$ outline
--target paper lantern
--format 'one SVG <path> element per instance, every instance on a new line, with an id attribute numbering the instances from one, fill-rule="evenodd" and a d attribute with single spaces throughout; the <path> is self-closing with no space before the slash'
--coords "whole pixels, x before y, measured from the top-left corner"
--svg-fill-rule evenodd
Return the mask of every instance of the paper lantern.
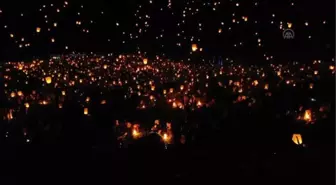
<path id="1" fill-rule="evenodd" d="M 52 78 L 50 77 L 46 77 L 45 80 L 47 84 L 50 84 L 52 82 Z"/>
<path id="2" fill-rule="evenodd" d="M 24 96 L 23 95 L 22 91 L 18 91 L 17 95 L 18 93 L 18 96 L 22 97 L 20 96 Z"/>
<path id="3" fill-rule="evenodd" d="M 88 115 L 88 108 L 84 108 L 84 115 Z"/>
<path id="4" fill-rule="evenodd" d="M 27 109 L 30 107 L 29 103 L 26 103 L 24 104 Z"/>
<path id="5" fill-rule="evenodd" d="M 11 98 L 15 98 L 16 94 L 17 93 L 13 92 L 10 94 Z"/>
<path id="6" fill-rule="evenodd" d="M 268 84 L 265 84 L 264 89 L 267 90 L 268 90 L 269 86 Z"/>
<path id="7" fill-rule="evenodd" d="M 301 145 L 302 143 L 302 138 L 301 134 L 293 134 L 292 139 L 293 142 L 297 145 Z"/>
<path id="8" fill-rule="evenodd" d="M 37 33 L 40 33 L 41 29 L 40 27 L 37 27 L 36 30 Z"/>
<path id="9" fill-rule="evenodd" d="M 308 122 L 310 122 L 312 119 L 312 115 L 311 110 L 306 110 L 304 114 L 304 118 L 303 119 Z"/>
<path id="10" fill-rule="evenodd" d="M 198 50 L 198 48 L 197 44 L 192 44 L 192 51 L 194 52 Z"/>
<path id="11" fill-rule="evenodd" d="M 146 65 L 147 65 L 148 61 L 148 59 L 146 58 L 143 59 L 143 64 Z"/>

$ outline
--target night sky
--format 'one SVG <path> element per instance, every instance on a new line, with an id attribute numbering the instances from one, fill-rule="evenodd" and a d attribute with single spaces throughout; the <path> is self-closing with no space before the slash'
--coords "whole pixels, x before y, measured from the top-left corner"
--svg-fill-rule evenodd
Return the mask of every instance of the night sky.
<path id="1" fill-rule="evenodd" d="M 214 57 L 231 58 L 242 62 L 251 63 L 284 62 L 295 60 L 301 62 L 309 62 L 316 59 L 331 60 L 334 55 L 335 26 L 334 1 L 262 0 L 247 1 L 233 0 L 222 1 L 202 0 L 127 0 L 117 1 L 97 0 L 89 2 L 68 0 L 68 1 L 50 0 L 52 1 L 7 1 L 0 2 L 0 60 L 18 60 L 27 59 L 34 56 L 39 57 L 72 52 L 123 53 L 134 53 L 140 51 L 151 57 L 158 55 L 173 59 L 186 60 L 190 57 L 191 45 L 195 43 L 204 50 L 196 55 L 201 59 L 210 60 Z M 289 28 L 290 24 L 295 33 L 295 38 L 291 40 L 284 39 L 282 35 L 283 30 Z M 37 28 L 41 28 L 41 32 L 37 33 Z"/>

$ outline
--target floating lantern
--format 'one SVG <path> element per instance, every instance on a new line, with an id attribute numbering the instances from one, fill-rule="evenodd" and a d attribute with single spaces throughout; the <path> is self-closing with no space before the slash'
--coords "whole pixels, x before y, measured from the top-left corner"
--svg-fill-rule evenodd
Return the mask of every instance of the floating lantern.
<path id="1" fill-rule="evenodd" d="M 264 89 L 267 90 L 268 90 L 269 86 L 268 84 L 265 84 Z"/>
<path id="2" fill-rule="evenodd" d="M 46 83 L 49 84 L 52 82 L 52 78 L 48 76 L 48 77 L 45 78 Z"/>
<path id="3" fill-rule="evenodd" d="M 313 83 L 310 83 L 309 86 L 310 89 L 313 89 L 314 85 Z"/>
<path id="4" fill-rule="evenodd" d="M 24 104 L 27 109 L 30 107 L 29 103 L 26 103 Z"/>
<path id="5" fill-rule="evenodd" d="M 308 122 L 311 122 L 312 120 L 312 115 L 311 110 L 306 110 L 304 114 L 304 118 L 303 119 Z"/>
<path id="6" fill-rule="evenodd" d="M 143 64 L 146 65 L 147 65 L 148 61 L 148 59 L 146 58 L 143 59 Z"/>
<path id="7" fill-rule="evenodd" d="M 13 92 L 10 94 L 11 98 L 15 98 L 16 94 L 17 93 Z"/>
<path id="8" fill-rule="evenodd" d="M 22 97 L 20 96 L 24 96 L 23 95 L 22 91 L 18 91 L 17 95 L 18 93 L 18 96 Z"/>
<path id="9" fill-rule="evenodd" d="M 36 30 L 37 33 L 40 33 L 41 29 L 40 27 L 37 27 Z"/>
<path id="10" fill-rule="evenodd" d="M 84 108 L 84 115 L 88 115 L 88 108 Z"/>
<path id="11" fill-rule="evenodd" d="M 192 44 L 192 51 L 194 52 L 198 50 L 198 48 L 197 44 Z"/>
<path id="12" fill-rule="evenodd" d="M 292 139 L 293 142 L 297 145 L 301 145 L 302 143 L 302 138 L 301 134 L 293 134 Z"/>

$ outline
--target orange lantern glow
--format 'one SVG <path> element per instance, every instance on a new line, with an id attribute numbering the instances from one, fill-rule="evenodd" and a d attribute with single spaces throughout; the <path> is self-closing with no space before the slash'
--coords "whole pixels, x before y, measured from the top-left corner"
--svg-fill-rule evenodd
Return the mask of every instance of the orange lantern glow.
<path id="1" fill-rule="evenodd" d="M 301 134 L 293 134 L 292 139 L 293 142 L 297 145 L 301 145 L 302 143 L 302 138 Z"/>
<path id="2" fill-rule="evenodd" d="M 17 93 L 13 92 L 10 94 L 11 98 L 15 98 L 16 94 Z"/>
<path id="3" fill-rule="evenodd" d="M 198 48 L 197 44 L 192 44 L 192 51 L 194 52 L 198 50 Z"/>
<path id="4" fill-rule="evenodd" d="M 52 82 L 52 78 L 48 76 L 48 77 L 45 78 L 46 83 L 49 84 Z"/>
<path id="5" fill-rule="evenodd" d="M 312 115 L 311 110 L 306 110 L 304 114 L 304 118 L 303 119 L 308 122 L 312 121 Z"/>
<path id="6" fill-rule="evenodd" d="M 147 65 L 148 61 L 148 59 L 146 58 L 143 59 L 143 64 L 146 65 Z"/>
<path id="7" fill-rule="evenodd" d="M 264 89 L 267 90 L 268 90 L 269 86 L 268 84 L 265 84 Z"/>
<path id="8" fill-rule="evenodd" d="M 88 108 L 84 108 L 84 115 L 88 115 Z"/>

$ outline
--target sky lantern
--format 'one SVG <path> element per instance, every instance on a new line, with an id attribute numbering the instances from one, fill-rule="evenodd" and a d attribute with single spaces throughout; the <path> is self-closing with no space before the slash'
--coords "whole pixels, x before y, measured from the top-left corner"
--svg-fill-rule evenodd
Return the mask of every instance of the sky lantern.
<path id="1" fill-rule="evenodd" d="M 16 94 L 17 93 L 13 92 L 10 94 L 11 98 L 15 98 Z"/>
<path id="2" fill-rule="evenodd" d="M 329 68 L 329 70 L 334 70 L 336 68 L 332 65 L 330 65 Z"/>
<path id="3" fill-rule="evenodd" d="M 24 104 L 27 109 L 30 107 L 29 103 L 26 103 Z"/>
<path id="4" fill-rule="evenodd" d="M 309 110 L 305 110 L 305 111 L 303 119 L 308 122 L 311 122 L 312 120 L 312 115 L 311 110 L 307 109 Z"/>
<path id="5" fill-rule="evenodd" d="M 41 29 L 40 27 L 37 27 L 36 30 L 37 33 L 40 33 Z"/>
<path id="6" fill-rule="evenodd" d="M 146 65 L 147 65 L 148 61 L 148 59 L 146 58 L 143 59 L 143 64 Z"/>
<path id="7" fill-rule="evenodd" d="M 198 50 L 198 48 L 197 44 L 192 44 L 192 51 L 194 52 Z"/>
<path id="8" fill-rule="evenodd" d="M 88 108 L 84 108 L 84 115 L 88 115 Z"/>
<path id="9" fill-rule="evenodd" d="M 292 23 L 288 22 L 287 25 L 289 29 L 292 27 Z"/>
<path id="10" fill-rule="evenodd" d="M 292 139 L 293 142 L 297 145 L 301 145 L 302 143 L 302 138 L 301 134 L 293 134 Z"/>
<path id="11" fill-rule="evenodd" d="M 310 83 L 309 86 L 310 89 L 313 89 L 314 85 L 313 83 Z"/>
<path id="12" fill-rule="evenodd" d="M 221 27 L 218 31 L 218 33 L 221 33 L 222 31 Z"/>
<path id="13" fill-rule="evenodd" d="M 181 92 L 184 88 L 184 85 L 181 85 L 180 88 Z"/>
<path id="14" fill-rule="evenodd" d="M 54 37 L 53 39 L 52 37 L 51 42 L 54 43 L 55 41 Z"/>
<path id="15" fill-rule="evenodd" d="M 269 86 L 268 84 L 265 84 L 264 89 L 267 90 L 268 90 Z"/>
<path id="16" fill-rule="evenodd" d="M 52 78 L 49 76 L 45 78 L 46 83 L 49 84 L 52 82 Z"/>

